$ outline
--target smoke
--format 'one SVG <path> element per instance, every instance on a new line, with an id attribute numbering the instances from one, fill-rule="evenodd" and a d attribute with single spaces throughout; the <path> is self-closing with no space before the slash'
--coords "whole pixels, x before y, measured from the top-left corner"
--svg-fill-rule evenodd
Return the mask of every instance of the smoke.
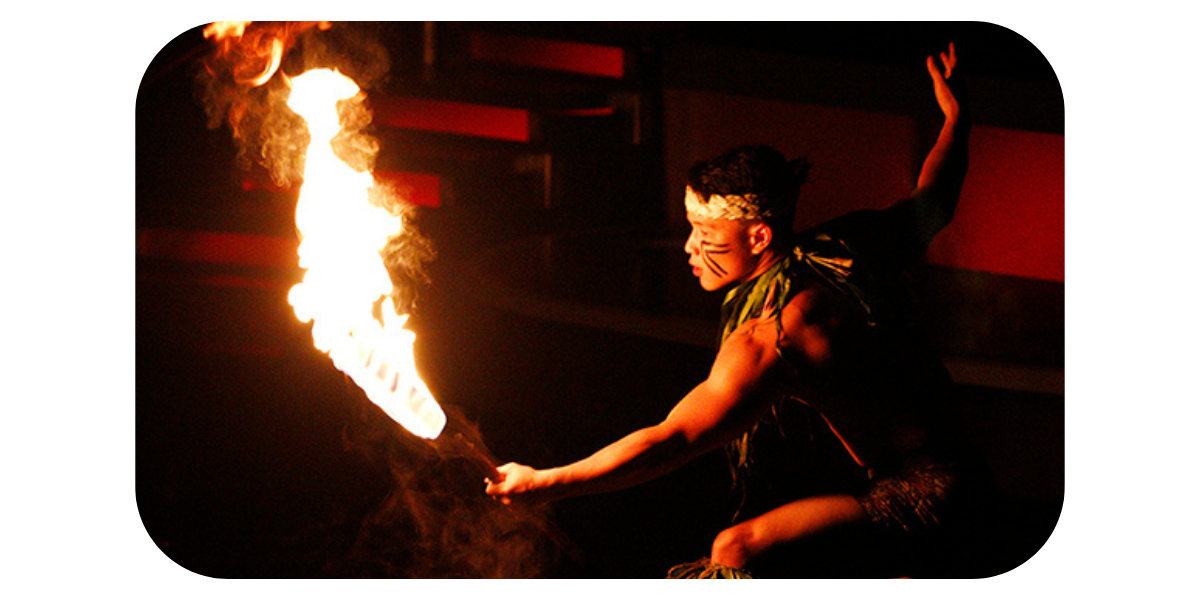
<path id="1" fill-rule="evenodd" d="M 257 164 L 265 169 L 277 187 L 288 188 L 301 183 L 304 170 L 305 149 L 311 141 L 303 120 L 286 106 L 290 90 L 289 78 L 312 69 L 333 68 L 354 80 L 362 90 L 370 90 L 385 80 L 392 64 L 386 47 L 380 42 L 379 25 L 317 22 L 216 22 L 205 29 L 205 36 L 213 41 L 212 52 L 204 58 L 197 79 L 197 93 L 204 106 L 210 128 L 228 127 L 236 146 L 239 165 L 246 169 Z M 413 312 L 419 290 L 430 283 L 425 267 L 436 256 L 432 244 L 412 225 L 412 206 L 406 200 L 406 191 L 376 182 L 369 201 L 405 218 L 405 227 L 391 238 L 382 254 L 394 287 L 391 296 L 400 315 Z M 336 155 L 360 173 L 373 170 L 380 145 L 371 134 L 371 113 L 363 94 L 337 104 L 342 130 L 332 143 Z"/>
<path id="2" fill-rule="evenodd" d="M 197 79 L 197 93 L 205 109 L 209 128 L 229 127 L 243 167 L 258 164 L 266 168 L 277 185 L 286 188 L 299 182 L 303 171 L 303 150 L 309 141 L 302 119 L 287 108 L 286 103 L 290 90 L 288 78 L 314 68 L 333 68 L 353 79 L 365 91 L 383 82 L 391 66 L 388 50 L 378 40 L 376 25 L 314 22 L 235 22 L 231 24 L 215 24 L 205 29 L 205 36 L 213 40 L 212 52 L 204 58 Z M 379 146 L 365 133 L 371 118 L 359 99 L 339 107 L 348 130 L 335 143 L 340 155 L 357 170 L 369 170 Z"/>
<path id="3" fill-rule="evenodd" d="M 208 117 L 208 127 L 214 129 L 226 124 L 229 128 L 238 151 L 238 159 L 245 169 L 253 162 L 265 166 L 277 185 L 285 187 L 298 179 L 302 169 L 298 164 L 308 138 L 299 116 L 284 109 L 288 93 L 286 79 L 276 75 L 283 57 L 288 56 L 298 36 L 306 29 L 278 23 L 233 22 L 212 24 L 204 30 L 205 37 L 213 40 L 213 51 L 204 59 L 196 81 L 197 91 Z"/>
<path id="4" fill-rule="evenodd" d="M 483 475 L 450 444 L 423 441 L 404 432 L 364 397 L 364 413 L 346 427 L 346 450 L 360 452 L 387 469 L 391 491 L 364 521 L 349 551 L 327 562 L 324 575 L 342 577 L 535 577 L 543 571 L 568 544 L 554 532 L 544 508 L 500 504 L 484 494 Z M 205 36 L 213 40 L 213 52 L 203 59 L 197 80 L 198 95 L 205 107 L 209 128 L 229 127 L 243 168 L 256 164 L 266 168 L 275 184 L 285 189 L 301 183 L 309 137 L 304 120 L 288 108 L 289 78 L 315 68 L 332 68 L 353 79 L 365 91 L 379 84 L 387 75 L 391 61 L 373 26 L 322 23 L 232 22 L 206 27 Z M 404 227 L 393 235 L 381 253 L 393 284 L 392 296 L 399 314 L 412 313 L 419 288 L 430 283 L 424 266 L 435 257 L 433 246 L 411 223 L 413 207 L 404 200 L 405 191 L 376 183 L 368 201 L 404 218 Z M 333 141 L 334 152 L 359 172 L 373 170 L 380 144 L 371 134 L 371 115 L 363 94 L 337 104 L 342 131 Z M 482 448 L 478 432 L 448 405 L 451 427 Z"/>
<path id="5" fill-rule="evenodd" d="M 554 530 L 545 507 L 501 504 L 483 494 L 482 475 L 449 445 L 425 442 L 408 435 L 385 419 L 368 418 L 350 424 L 346 431 L 347 447 L 365 454 L 369 460 L 387 464 L 393 481 L 390 492 L 372 513 L 366 517 L 349 551 L 326 564 L 323 575 L 331 577 L 475 578 L 531 578 L 541 575 L 572 547 Z M 478 441 L 478 434 L 451 410 L 451 427 Z"/>

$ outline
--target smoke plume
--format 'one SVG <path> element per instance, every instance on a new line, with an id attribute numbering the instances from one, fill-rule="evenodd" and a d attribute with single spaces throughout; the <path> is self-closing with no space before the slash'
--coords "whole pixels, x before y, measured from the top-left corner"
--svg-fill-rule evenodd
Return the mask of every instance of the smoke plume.
<path id="1" fill-rule="evenodd" d="M 370 461 L 388 465 L 393 483 L 387 496 L 364 521 L 349 551 L 326 564 L 324 575 L 334 577 L 473 578 L 531 578 L 541 575 L 565 553 L 573 553 L 573 547 L 554 529 L 545 506 L 504 505 L 483 494 L 483 477 L 467 459 L 453 453 L 451 445 L 426 442 L 406 434 L 385 418 L 367 418 L 351 423 L 344 435 L 348 448 L 363 453 Z M 477 441 L 479 435 L 449 406 L 450 427 Z"/>
<path id="2" fill-rule="evenodd" d="M 347 426 L 346 447 L 388 467 L 390 492 L 364 522 L 348 554 L 329 560 L 324 573 L 331 576 L 470 577 L 530 577 L 538 575 L 564 545 L 552 532 L 547 515 L 542 509 L 500 504 L 483 493 L 482 475 L 449 445 L 423 442 L 404 432 L 364 398 L 362 416 Z M 289 188 L 301 183 L 309 137 L 303 119 L 288 108 L 289 78 L 314 68 L 332 68 L 353 79 L 364 90 L 369 90 L 386 78 L 391 62 L 372 26 L 322 23 L 233 22 L 211 25 L 204 33 L 213 42 L 211 54 L 204 59 L 197 80 L 197 92 L 205 107 L 209 128 L 229 127 L 243 167 L 262 165 L 279 187 Z M 381 254 L 393 282 L 392 295 L 399 313 L 411 313 L 419 288 L 430 283 L 424 267 L 435 256 L 432 244 L 410 225 L 411 208 L 400 191 L 376 183 L 368 200 L 404 218 L 405 227 L 392 236 Z M 362 94 L 337 105 L 343 131 L 333 140 L 334 152 L 356 171 L 372 171 L 380 145 L 371 134 L 371 115 Z M 482 446 L 478 433 L 447 405 L 454 426 Z"/>
<path id="3" fill-rule="evenodd" d="M 302 183 L 305 151 L 310 139 L 303 120 L 286 106 L 290 90 L 289 78 L 315 68 L 333 68 L 354 80 L 362 90 L 370 90 L 386 79 L 391 63 L 387 48 L 380 42 L 376 25 L 317 22 L 221 22 L 206 27 L 204 35 L 212 41 L 212 52 L 204 58 L 197 79 L 197 92 L 205 108 L 210 128 L 228 127 L 237 148 L 238 161 L 244 169 L 256 164 L 266 170 L 277 187 L 289 188 Z M 419 290 L 430 283 L 424 267 L 436 256 L 432 245 L 412 224 L 412 207 L 403 192 L 377 182 L 371 193 L 371 202 L 405 218 L 405 227 L 392 237 L 382 254 L 394 287 L 391 295 L 400 314 L 414 311 Z M 332 142 L 335 154 L 360 173 L 373 170 L 380 143 L 371 134 L 371 114 L 363 94 L 337 104 L 342 130 Z"/>

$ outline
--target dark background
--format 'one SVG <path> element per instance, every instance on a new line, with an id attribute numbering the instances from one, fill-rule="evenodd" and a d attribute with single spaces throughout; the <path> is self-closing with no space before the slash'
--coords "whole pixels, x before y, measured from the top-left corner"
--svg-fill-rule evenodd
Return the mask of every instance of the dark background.
<path id="1" fill-rule="evenodd" d="M 374 42 L 387 49 L 390 69 L 367 92 L 380 103 L 407 98 L 520 109 L 529 116 L 524 140 L 480 135 L 469 111 L 459 133 L 402 123 L 377 126 L 383 168 L 437 178 L 416 223 L 439 251 L 412 321 L 422 375 L 441 403 L 460 412 L 500 458 L 545 467 L 576 459 L 640 426 L 654 423 L 707 372 L 719 296 L 700 293 L 683 265 L 673 164 L 696 152 L 672 125 L 679 99 L 716 94 L 846 110 L 848 124 L 861 115 L 905 116 L 923 125 L 936 110 L 922 61 L 953 39 L 969 72 L 979 127 L 1062 141 L 1062 100 L 1053 71 L 1037 49 L 1013 32 L 991 24 L 633 23 L 376 23 L 333 26 L 338 39 Z M 669 566 L 701 557 L 730 516 L 724 457 L 708 456 L 661 480 L 629 491 L 564 501 L 527 518 L 545 528 L 524 529 L 483 499 L 479 473 L 391 426 L 310 344 L 308 328 L 292 316 L 285 294 L 300 276 L 288 251 L 296 192 L 239 161 L 227 127 L 210 129 L 194 83 L 200 61 L 211 49 L 198 27 L 169 42 L 146 71 L 137 101 L 136 414 L 137 502 L 148 534 L 165 554 L 191 571 L 217 577 L 430 576 L 660 577 Z M 934 337 L 960 380 L 969 432 L 992 463 L 1004 501 L 995 532 L 974 542 L 969 557 L 928 575 L 985 577 L 1005 572 L 1035 554 L 1056 523 L 1063 493 L 1063 284 L 1060 267 L 1021 273 L 1004 265 L 1035 262 L 1062 265 L 1063 255 L 1007 258 L 990 251 L 978 264 L 934 263 L 922 279 Z M 552 67 L 488 51 L 498 39 L 500 48 L 535 39 L 582 45 L 574 63 Z M 844 463 L 819 430 L 807 450 L 829 468 L 809 473 L 814 484 L 836 480 Z M 620 50 L 620 77 L 587 72 L 607 55 L 586 51 L 592 47 Z M 1057 187 L 1026 182 L 1058 201 L 1033 212 L 1062 223 L 1061 178 Z M 905 151 L 923 157 L 922 125 Z M 419 525 L 438 522 L 457 535 L 437 536 Z M 522 560 L 482 560 L 490 548 Z M 869 570 L 827 576 L 895 574 Z M 472 523 L 473 533 L 456 530 L 455 522 Z"/>

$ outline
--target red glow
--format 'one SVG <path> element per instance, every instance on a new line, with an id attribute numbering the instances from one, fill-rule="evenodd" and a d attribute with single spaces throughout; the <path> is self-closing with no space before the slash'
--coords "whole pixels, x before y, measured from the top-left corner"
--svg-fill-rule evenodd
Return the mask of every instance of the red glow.
<path id="1" fill-rule="evenodd" d="M 953 223 L 935 239 L 929 250 L 929 262 L 940 265 L 1052 281 L 1064 281 L 1065 264 L 1064 136 L 976 125 L 971 134 L 971 166 Z"/>
<path id="2" fill-rule="evenodd" d="M 470 42 L 470 55 L 472 59 L 502 64 L 566 72 L 599 77 L 620 78 L 624 76 L 624 51 L 620 48 L 590 44 L 514 36 L 483 32 L 472 32 Z"/>
<path id="3" fill-rule="evenodd" d="M 441 203 L 440 189 L 441 179 L 438 175 L 421 173 L 380 170 L 375 170 L 373 174 L 376 182 L 392 186 L 396 189 L 401 199 L 409 204 L 424 207 L 439 207 Z"/>
<path id="4" fill-rule="evenodd" d="M 429 99 L 373 96 L 370 100 L 375 123 L 383 126 L 523 142 L 530 141 L 529 114 L 527 110 Z"/>
<path id="5" fill-rule="evenodd" d="M 1200 282 L 1200 138 L 1183 136 L 1053 136 L 1046 134 L 981 127 L 972 138 L 972 169 L 954 222 L 930 250 L 931 262 L 968 269 L 1066 282 Z"/>
<path id="6" fill-rule="evenodd" d="M 294 269 L 298 267 L 296 258 L 297 240 L 283 237 L 234 233 L 164 228 L 147 228 L 137 230 L 137 255 L 147 258 L 243 267 L 264 267 L 280 269 Z"/>
<path id="7" fill-rule="evenodd" d="M 389 185 L 397 191 L 401 199 L 411 205 L 435 208 L 441 206 L 441 177 L 434 174 L 383 170 L 377 170 L 372 173 L 378 183 Z M 245 172 L 239 186 L 244 191 L 265 191 L 273 193 L 295 193 L 299 186 L 280 187 L 273 182 L 267 174 L 259 172 Z"/>

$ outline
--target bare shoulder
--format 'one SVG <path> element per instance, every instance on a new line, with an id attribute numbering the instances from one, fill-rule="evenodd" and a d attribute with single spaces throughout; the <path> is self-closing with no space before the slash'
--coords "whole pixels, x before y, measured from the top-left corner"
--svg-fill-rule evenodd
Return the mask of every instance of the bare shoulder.
<path id="1" fill-rule="evenodd" d="M 842 311 L 837 299 L 828 291 L 816 285 L 801 291 L 794 296 L 784 308 L 781 315 L 783 334 L 778 345 L 781 349 L 789 351 L 789 356 L 800 358 L 810 365 L 818 367 L 829 364 L 831 340 L 838 328 Z"/>
<path id="2" fill-rule="evenodd" d="M 811 287 L 797 292 L 784 308 L 780 317 L 782 324 L 774 318 L 763 317 L 747 320 L 731 333 L 722 346 L 722 353 L 728 349 L 730 354 L 773 354 L 776 347 L 785 342 L 787 338 L 795 338 L 809 333 L 812 328 L 822 328 L 831 321 L 833 311 L 828 293 L 817 287 Z"/>
<path id="3" fill-rule="evenodd" d="M 829 365 L 832 358 L 831 339 L 836 335 L 843 311 L 837 297 L 822 287 L 813 286 L 800 291 L 790 299 L 778 319 L 763 317 L 748 320 L 732 332 L 722 345 L 712 371 L 713 379 L 718 381 L 743 382 L 748 379 L 762 378 L 775 371 L 775 367 L 784 363 L 780 350 L 788 355 L 789 368 L 804 365 L 821 368 Z"/>
<path id="4" fill-rule="evenodd" d="M 722 345 L 714 363 L 712 377 L 718 380 L 738 380 L 748 377 L 761 376 L 769 372 L 779 359 L 778 354 L 775 350 L 779 334 L 777 323 L 774 319 L 760 317 L 743 323 L 729 335 Z"/>
<path id="5" fill-rule="evenodd" d="M 821 326 L 831 321 L 836 313 L 836 300 L 829 291 L 822 287 L 813 285 L 805 288 L 794 295 L 794 296 L 783 309 L 784 328 Z"/>

